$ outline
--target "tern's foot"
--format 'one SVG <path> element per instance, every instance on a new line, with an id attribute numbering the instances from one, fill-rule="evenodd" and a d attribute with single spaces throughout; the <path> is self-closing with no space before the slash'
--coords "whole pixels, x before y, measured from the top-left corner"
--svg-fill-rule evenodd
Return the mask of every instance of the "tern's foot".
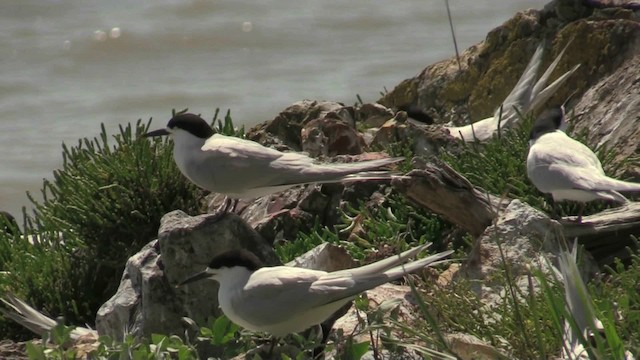
<path id="1" fill-rule="evenodd" d="M 239 200 L 230 198 L 225 196 L 223 203 L 214 210 L 210 214 L 214 215 L 209 219 L 212 221 L 218 221 L 222 219 L 227 213 L 234 212 Z"/>

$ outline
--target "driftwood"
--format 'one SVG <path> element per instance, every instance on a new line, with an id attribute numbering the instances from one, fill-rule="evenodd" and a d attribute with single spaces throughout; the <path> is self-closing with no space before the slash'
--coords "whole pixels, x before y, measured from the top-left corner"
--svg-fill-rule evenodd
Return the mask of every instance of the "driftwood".
<path id="1" fill-rule="evenodd" d="M 564 234 L 567 239 L 577 238 L 579 242 L 585 246 L 599 263 L 604 264 L 611 264 L 615 258 L 625 259 L 629 257 L 629 253 L 626 247 L 636 247 L 631 237 L 632 235 L 640 238 L 640 202 L 631 202 L 623 206 L 616 208 L 605 210 L 599 213 L 588 216 L 584 216 L 579 224 L 574 217 L 564 218 L 561 222 L 564 230 Z"/>
<path id="2" fill-rule="evenodd" d="M 420 164 L 405 176 L 392 179 L 392 185 L 415 203 L 430 210 L 466 230 L 474 236 L 479 236 L 490 225 L 497 214 L 506 204 L 497 197 L 488 193 L 483 189 L 472 185 L 468 180 L 444 163 L 437 160 L 432 163 Z"/>
<path id="3" fill-rule="evenodd" d="M 508 204 L 511 199 L 501 199 L 472 184 L 460 174 L 441 161 L 437 160 L 431 163 L 415 164 L 416 168 L 403 177 L 398 177 L 392 181 L 392 185 L 415 203 L 439 215 L 467 231 L 474 236 L 479 236 Z M 628 246 L 634 246 L 631 234 L 640 237 L 640 203 L 630 203 L 622 207 L 606 210 L 597 214 L 583 217 L 582 222 L 578 223 L 574 217 L 563 218 L 560 222 L 563 226 L 565 238 L 570 239 L 576 238 L 594 257 L 599 264 L 610 264 L 616 257 L 624 260 L 629 257 Z"/>

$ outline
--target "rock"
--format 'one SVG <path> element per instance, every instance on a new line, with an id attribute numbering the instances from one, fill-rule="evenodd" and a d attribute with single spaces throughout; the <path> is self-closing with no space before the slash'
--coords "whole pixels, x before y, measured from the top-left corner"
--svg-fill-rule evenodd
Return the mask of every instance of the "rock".
<path id="1" fill-rule="evenodd" d="M 410 286 L 387 283 L 367 291 L 366 295 L 370 303 L 372 308 L 386 301 L 394 300 L 394 304 L 389 305 L 393 308 L 399 308 L 400 319 L 412 315 L 414 306 L 418 306 L 411 292 Z M 335 323 L 334 328 L 336 330 L 342 329 L 344 334 L 357 333 L 360 326 L 359 319 L 362 315 L 358 316 L 356 308 L 351 308 L 346 315 L 341 318 Z M 361 335 L 353 340 L 355 342 L 369 340 L 369 333 Z"/>
<path id="2" fill-rule="evenodd" d="M 386 122 L 375 134 L 371 142 L 371 147 L 380 147 L 385 148 L 393 144 L 401 143 L 404 144 L 411 144 L 413 152 L 418 156 L 429 157 L 438 155 L 443 147 L 453 151 L 461 145 L 450 135 L 448 130 L 441 126 L 437 125 L 427 125 L 411 120 L 406 121 L 398 120 L 399 117 L 406 116 L 405 112 L 398 112 L 395 117 Z"/>
<path id="3" fill-rule="evenodd" d="M 575 89 L 578 97 L 617 67 L 630 49 L 634 48 L 634 42 L 629 40 L 638 37 L 638 16 L 631 11 L 620 8 L 596 10 L 585 2 L 570 0 L 555 0 L 545 6 L 543 10 L 529 10 L 518 13 L 512 18 L 490 32 L 484 41 L 465 50 L 461 55 L 461 70 L 454 57 L 428 66 L 415 78 L 405 80 L 378 101 L 384 106 L 391 107 L 418 105 L 438 123 L 451 122 L 455 125 L 465 125 L 471 118 L 475 121 L 491 116 L 516 83 L 535 48 L 544 39 L 549 39 L 541 69 L 545 69 L 570 38 L 574 38 L 566 53 L 571 55 L 563 57 L 554 74 L 562 74 L 580 62 L 582 66 L 546 105 L 551 106 L 560 105 Z M 559 75 L 552 75 L 550 79 L 554 79 Z"/>
<path id="4" fill-rule="evenodd" d="M 162 316 L 169 326 L 179 324 L 180 315 L 174 312 L 166 314 L 150 312 L 159 310 L 157 304 L 162 303 L 161 299 L 150 299 L 152 293 L 165 297 L 171 302 L 172 297 L 166 295 L 172 292 L 169 285 L 163 277 L 159 264 L 160 260 L 158 241 L 154 240 L 127 261 L 122 279 L 117 291 L 106 303 L 101 306 L 96 315 L 96 328 L 99 334 L 106 335 L 119 340 L 123 339 L 123 329 L 127 329 L 129 333 L 141 336 L 153 333 L 162 333 L 166 328 L 155 321 Z"/>
<path id="5" fill-rule="evenodd" d="M 336 102 L 303 100 L 290 105 L 273 119 L 258 125 L 247 132 L 246 138 L 260 143 L 266 146 L 271 146 L 279 150 L 289 150 L 302 151 L 301 132 L 303 125 L 312 120 L 325 117 L 328 113 L 343 114 L 344 105 Z"/>
<path id="6" fill-rule="evenodd" d="M 603 78 L 596 84 L 586 91 L 574 108 L 574 116 L 572 121 L 575 125 L 572 130 L 572 134 L 587 133 L 587 141 L 590 148 L 595 149 L 604 145 L 615 149 L 616 155 L 612 163 L 619 164 L 631 157 L 640 153 L 640 98 L 640 46 L 636 46 L 618 68 L 611 74 Z M 631 177 L 640 180 L 640 162 L 631 162 L 624 173 L 611 172 L 608 168 L 608 175 L 623 178 Z"/>
<path id="7" fill-rule="evenodd" d="M 546 273 L 551 275 L 554 271 L 549 262 L 556 263 L 556 257 L 563 243 L 562 226 L 541 212 L 518 200 L 512 200 L 498 216 L 494 225 L 489 226 L 477 241 L 466 263 L 462 266 L 457 275 L 471 280 L 472 288 L 489 308 L 501 306 L 506 290 L 502 286 L 503 280 L 491 281 L 500 277 L 504 272 L 505 267 L 508 267 L 512 280 L 520 290 L 519 294 L 529 294 L 529 280 L 532 275 L 531 269 L 539 269 Z M 585 269 L 596 269 L 595 265 L 588 263 Z M 533 286 L 537 288 L 536 280 Z"/>
<path id="8" fill-rule="evenodd" d="M 472 335 L 460 333 L 444 334 L 445 340 L 453 353 L 455 353 L 457 357 L 463 360 L 484 360 L 505 359 L 509 357 L 502 353 L 494 347 Z"/>
<path id="9" fill-rule="evenodd" d="M 365 145 L 363 137 L 353 126 L 342 120 L 325 117 L 312 120 L 305 124 L 301 131 L 302 150 L 308 153 L 311 157 L 345 155 L 354 155 L 362 153 Z"/>
<path id="10" fill-rule="evenodd" d="M 174 289 L 175 285 L 193 273 L 203 270 L 215 255 L 230 249 L 241 248 L 250 250 L 268 265 L 279 265 L 279 260 L 268 243 L 236 215 L 228 214 L 215 222 L 212 215 L 190 216 L 181 211 L 175 211 L 165 215 L 161 221 L 158 240 L 153 241 L 128 260 L 118 292 L 100 308 L 97 315 L 96 326 L 99 333 L 118 339 L 122 338 L 124 329 L 137 336 L 149 336 L 154 333 L 171 334 L 183 334 L 181 318 L 186 315 L 195 320 L 199 324 L 205 324 L 208 317 L 220 315 L 217 302 L 217 286 L 215 282 L 205 281 L 193 284 L 187 288 Z"/>
<path id="11" fill-rule="evenodd" d="M 356 110 L 356 115 L 358 122 L 363 123 L 366 128 L 376 127 L 376 128 L 381 126 L 389 120 L 395 116 L 394 111 L 380 104 L 374 103 L 365 103 Z"/>

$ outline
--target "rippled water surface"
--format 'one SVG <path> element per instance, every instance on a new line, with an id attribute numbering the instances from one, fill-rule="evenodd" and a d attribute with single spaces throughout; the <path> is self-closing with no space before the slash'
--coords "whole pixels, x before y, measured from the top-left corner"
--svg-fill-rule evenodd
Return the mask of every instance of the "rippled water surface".
<path id="1" fill-rule="evenodd" d="M 235 122 L 249 126 L 270 119 L 292 102 L 306 98 L 354 103 L 358 94 L 366 101 L 375 101 L 384 87 L 391 89 L 403 79 L 414 76 L 427 65 L 454 54 L 444 1 L 426 0 L 385 1 L 373 0 L 330 0 L 196 1 L 158 0 L 150 2 L 78 0 L 3 0 L 0 4 L 0 146 L 0 209 L 17 214 L 28 201 L 25 191 L 38 193 L 44 178 L 51 178 L 52 170 L 61 165 L 61 142 L 74 143 L 80 138 L 97 136 L 102 122 L 112 134 L 119 124 L 152 117 L 157 126 L 165 125 L 173 109 L 188 108 L 211 119 L 216 108 L 231 109 Z M 488 31 L 506 20 L 519 10 L 544 7 L 544 1 L 522 0 L 451 0 L 451 7 L 460 49 L 482 40 Z"/>

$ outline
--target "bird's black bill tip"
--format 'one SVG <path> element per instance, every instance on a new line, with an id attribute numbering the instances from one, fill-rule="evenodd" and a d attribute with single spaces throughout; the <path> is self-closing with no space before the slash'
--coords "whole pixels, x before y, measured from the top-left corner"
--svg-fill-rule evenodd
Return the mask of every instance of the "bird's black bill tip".
<path id="1" fill-rule="evenodd" d="M 208 278 L 210 275 L 206 270 L 201 272 L 200 272 L 193 275 L 184 280 L 176 285 L 176 288 L 183 286 L 187 284 L 191 283 Z"/>
<path id="2" fill-rule="evenodd" d="M 157 130 L 151 131 L 144 134 L 143 133 L 143 137 L 155 137 L 169 135 L 169 132 L 165 129 L 159 129 Z"/>

